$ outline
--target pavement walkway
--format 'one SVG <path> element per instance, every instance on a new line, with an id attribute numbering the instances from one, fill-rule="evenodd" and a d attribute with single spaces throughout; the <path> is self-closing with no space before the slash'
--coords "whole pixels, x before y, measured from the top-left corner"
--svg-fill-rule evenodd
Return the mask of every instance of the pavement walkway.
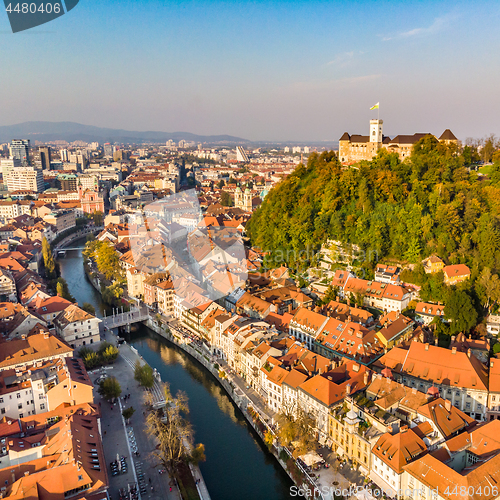
<path id="1" fill-rule="evenodd" d="M 160 474 L 161 467 L 158 460 L 153 455 L 156 444 L 145 431 L 145 417 L 143 399 L 145 391 L 134 379 L 134 371 L 135 363 L 142 358 L 128 345 L 124 344 L 117 346 L 121 353 L 110 369 L 104 370 L 108 375 L 116 377 L 122 387 L 122 398 L 118 404 L 111 405 L 96 393 L 95 404 L 100 404 L 102 415 L 101 424 L 104 450 L 110 482 L 109 495 L 112 500 L 119 500 L 119 488 L 128 488 L 128 484 L 138 483 L 142 489 L 141 500 L 181 500 L 180 494 L 174 480 L 170 478 L 166 472 Z M 116 459 L 117 455 L 127 457 L 127 473 L 111 476 L 110 462 Z M 194 467 L 195 479 L 201 478 L 199 486 L 201 500 L 210 500 L 209 494 L 199 469 Z M 127 426 L 121 414 L 121 410 L 131 406 L 136 410 Z M 108 331 L 104 333 L 106 340 L 116 346 L 116 336 Z M 155 397 L 161 397 L 161 390 L 159 384 L 154 387 Z M 132 454 L 132 446 L 136 446 L 139 456 Z M 96 373 L 90 377 L 94 380 L 99 376 Z M 123 396 L 129 394 L 130 398 L 123 400 Z"/>

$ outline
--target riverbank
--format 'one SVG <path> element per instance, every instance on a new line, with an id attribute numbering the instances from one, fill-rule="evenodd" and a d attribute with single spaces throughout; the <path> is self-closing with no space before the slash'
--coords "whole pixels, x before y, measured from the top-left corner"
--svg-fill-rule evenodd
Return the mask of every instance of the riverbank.
<path id="1" fill-rule="evenodd" d="M 266 443 L 265 435 L 268 431 L 275 437 L 275 432 L 269 423 L 269 416 L 265 414 L 263 409 L 245 393 L 244 389 L 227 378 L 227 371 L 224 371 L 225 377 L 221 379 L 222 360 L 213 357 L 201 343 L 201 347 L 195 347 L 184 342 L 181 333 L 176 331 L 175 327 L 168 324 L 168 319 L 164 318 L 160 325 L 157 319 L 149 318 L 144 324 L 151 330 L 180 348 L 204 366 L 224 389 L 233 402 L 264 443 Z M 275 444 L 267 447 L 274 457 L 297 487 L 308 485 L 309 490 L 316 490 L 317 494 L 314 498 L 322 498 L 326 500 L 333 498 L 333 494 L 323 495 L 319 492 L 327 490 L 321 489 L 322 485 L 315 482 L 305 471 L 301 470 L 288 449 L 278 446 L 275 438 Z M 344 483 L 340 487 L 347 488 L 349 483 Z"/>

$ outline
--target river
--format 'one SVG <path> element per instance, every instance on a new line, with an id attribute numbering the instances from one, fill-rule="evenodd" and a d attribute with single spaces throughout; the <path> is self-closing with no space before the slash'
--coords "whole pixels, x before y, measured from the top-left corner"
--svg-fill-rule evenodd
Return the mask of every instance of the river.
<path id="1" fill-rule="evenodd" d="M 292 482 L 230 399 L 212 375 L 181 349 L 142 325 L 126 339 L 135 347 L 148 363 L 159 371 L 163 381 L 169 381 L 173 394 L 180 390 L 186 393 L 189 399 L 190 417 L 195 433 L 195 443 L 202 442 L 205 446 L 206 461 L 199 465 L 211 496 L 212 500 L 280 500 L 289 499 Z M 106 308 L 102 303 L 99 294 L 92 286 L 85 275 L 81 250 L 68 251 L 65 257 L 58 259 L 62 277 L 67 281 L 69 290 L 81 306 L 84 302 L 92 303 L 101 316 Z"/>

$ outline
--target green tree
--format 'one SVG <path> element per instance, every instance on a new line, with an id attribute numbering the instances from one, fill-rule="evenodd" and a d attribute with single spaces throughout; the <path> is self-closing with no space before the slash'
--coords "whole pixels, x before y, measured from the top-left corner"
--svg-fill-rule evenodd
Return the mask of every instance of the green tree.
<path id="1" fill-rule="evenodd" d="M 115 399 L 119 397 L 121 393 L 121 387 L 118 381 L 115 377 L 108 377 L 101 381 L 99 385 L 98 392 L 101 396 L 107 400 L 111 400 Z"/>
<path id="2" fill-rule="evenodd" d="M 92 216 L 95 226 L 100 226 L 102 225 L 104 220 L 104 216 L 103 212 L 99 211 L 94 211 L 92 215 Z"/>
<path id="3" fill-rule="evenodd" d="M 222 191 L 221 194 L 220 198 L 220 202 L 222 206 L 231 207 L 233 203 L 232 199 L 230 195 L 227 191 Z"/>
<path id="4" fill-rule="evenodd" d="M 128 423 L 130 419 L 133 415 L 135 413 L 135 409 L 133 407 L 129 407 L 125 409 L 124 409 L 122 413 L 122 415 L 127 422 Z"/>
<path id="5" fill-rule="evenodd" d="M 225 185 L 225 182 L 222 178 L 217 184 L 218 189 L 222 189 Z"/>
<path id="6" fill-rule="evenodd" d="M 85 302 L 84 302 L 81 308 L 83 310 L 94 316 L 95 316 L 96 313 L 95 308 L 92 304 Z"/>
<path id="7" fill-rule="evenodd" d="M 51 280 L 57 278 L 57 269 L 56 264 L 54 260 L 51 246 L 46 238 L 47 237 L 43 237 L 42 244 L 42 254 L 44 265 L 45 271 L 48 279 Z"/>
<path id="8" fill-rule="evenodd" d="M 451 333 L 468 332 L 477 324 L 478 313 L 474 307 L 471 296 L 465 290 L 453 289 L 450 293 L 444 311 L 447 319 L 451 320 L 450 328 Z"/>
<path id="9" fill-rule="evenodd" d="M 67 282 L 63 279 L 65 278 L 58 278 L 57 280 L 56 287 L 57 295 L 71 302 L 76 302 L 76 300 L 71 294 L 68 287 Z"/>
<path id="10" fill-rule="evenodd" d="M 482 161 L 487 163 L 491 162 L 493 157 L 493 153 L 495 152 L 495 139 L 493 135 L 485 140 L 483 147 L 480 152 L 480 154 Z"/>
<path id="11" fill-rule="evenodd" d="M 500 353 L 500 342 L 496 342 L 493 346 L 492 351 L 493 349 L 493 354 L 495 355 L 499 353 Z"/>
<path id="12" fill-rule="evenodd" d="M 146 388 L 152 388 L 154 385 L 155 378 L 154 380 L 153 369 L 147 364 L 142 365 L 138 360 L 134 369 L 134 379 L 142 386 Z"/>
<path id="13" fill-rule="evenodd" d="M 118 254 L 111 243 L 107 242 L 99 242 L 96 247 L 95 254 L 95 259 L 99 272 L 103 274 L 109 280 L 122 278 L 123 272 L 121 268 Z"/>
<path id="14" fill-rule="evenodd" d="M 100 358 L 96 352 L 92 351 L 82 356 L 82 357 L 84 365 L 87 370 L 95 368 L 101 365 L 101 361 Z"/>
<path id="15" fill-rule="evenodd" d="M 119 349 L 112 345 L 109 345 L 101 354 L 103 361 L 107 363 L 113 363 L 117 358 L 119 354 Z"/>

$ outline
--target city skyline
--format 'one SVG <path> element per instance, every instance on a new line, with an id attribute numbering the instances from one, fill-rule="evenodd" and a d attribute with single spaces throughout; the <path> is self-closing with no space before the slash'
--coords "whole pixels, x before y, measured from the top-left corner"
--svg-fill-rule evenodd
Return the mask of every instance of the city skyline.
<path id="1" fill-rule="evenodd" d="M 376 115 L 368 109 L 378 101 L 387 135 L 427 132 L 438 134 L 449 127 L 459 139 L 500 133 L 498 119 L 500 100 L 495 86 L 500 76 L 500 67 L 490 56 L 500 44 L 497 26 L 500 19 L 500 7 L 491 1 L 469 7 L 465 2 L 422 2 L 414 5 L 364 2 L 348 5 L 320 2 L 261 2 L 233 5 L 211 2 L 170 3 L 163 5 L 155 1 L 135 3 L 109 1 L 98 5 L 82 1 L 72 12 L 42 27 L 16 34 L 9 33 L 6 13 L 0 19 L 3 48 L 0 64 L 10 70 L 4 74 L 4 104 L 1 126 L 29 121 L 73 121 L 97 126 L 133 130 L 185 131 L 201 135 L 231 134 L 253 141 L 337 141 L 344 132 L 366 134 L 368 120 Z"/>

